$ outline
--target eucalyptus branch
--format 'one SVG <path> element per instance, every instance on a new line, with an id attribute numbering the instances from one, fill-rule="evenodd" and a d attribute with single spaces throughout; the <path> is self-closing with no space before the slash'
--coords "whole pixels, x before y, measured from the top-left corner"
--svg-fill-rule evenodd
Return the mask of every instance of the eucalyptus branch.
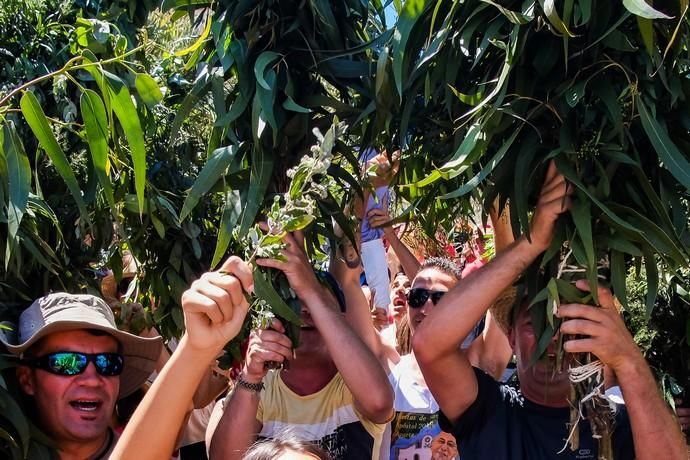
<path id="1" fill-rule="evenodd" d="M 113 63 L 120 61 L 126 57 L 135 53 L 143 49 L 146 44 L 143 44 L 123 54 L 105 60 L 75 65 L 75 63 L 86 58 L 83 56 L 77 56 L 71 59 L 61 68 L 57 70 L 36 78 L 25 83 L 14 89 L 0 100 L 0 108 L 5 105 L 15 96 L 28 88 L 41 82 L 69 72 L 70 71 L 85 69 L 90 67 Z"/>

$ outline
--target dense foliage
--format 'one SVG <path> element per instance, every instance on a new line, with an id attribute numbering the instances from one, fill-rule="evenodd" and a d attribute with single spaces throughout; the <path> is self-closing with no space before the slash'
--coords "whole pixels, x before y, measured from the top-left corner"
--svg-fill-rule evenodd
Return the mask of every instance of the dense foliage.
<path id="1" fill-rule="evenodd" d="M 402 165 L 395 183 L 396 195 L 405 210 L 400 219 L 415 218 L 434 236 L 438 227 L 453 228 L 457 217 L 474 218 L 476 203 L 509 205 L 516 235 L 528 230 L 529 213 L 549 159 L 553 159 L 576 189 L 574 209 L 561 224 L 556 242 L 525 278 L 527 288 L 544 301 L 533 309 L 544 347 L 557 326 L 551 303 L 578 296 L 564 281 L 564 272 L 605 279 L 641 326 L 651 314 L 651 330 L 667 327 L 672 316 L 678 344 L 687 339 L 688 317 L 680 292 L 687 290 L 687 276 L 676 272 L 689 258 L 687 194 L 690 187 L 688 96 L 688 1 L 601 0 L 534 0 L 394 1 L 396 24 L 386 24 L 384 2 L 351 0 L 295 2 L 275 0 L 249 1 L 165 0 L 153 15 L 154 1 L 94 0 L 7 0 L 0 11 L 0 280 L 0 319 L 13 319 L 30 300 L 51 290 L 97 291 L 99 278 L 110 267 L 119 279 L 126 250 L 139 262 L 132 298 L 144 304 L 147 323 L 156 323 L 165 336 L 179 335 L 183 328 L 179 304 L 181 292 L 199 272 L 217 264 L 228 252 L 241 253 L 257 217 L 269 211 L 277 193 L 289 191 L 288 170 L 298 164 L 317 141 L 312 128 L 326 132 L 336 117 L 349 127 L 335 143 L 327 173 L 336 185 L 317 197 L 318 213 L 308 235 L 312 256 L 331 238 L 332 217 L 353 237 L 344 213 L 360 185 L 357 152 L 364 147 L 402 151 Z M 0 433 L 17 458 L 28 449 L 29 428 L 13 400 L 0 390 L 9 423 Z M 640 309 L 640 288 L 627 303 L 626 274 L 644 264 L 644 313 Z M 659 358 L 657 365 L 679 381 L 686 378 L 682 370 Z M 650 332 L 650 360 L 669 344 Z M 674 280 L 656 301 L 660 277 Z"/>

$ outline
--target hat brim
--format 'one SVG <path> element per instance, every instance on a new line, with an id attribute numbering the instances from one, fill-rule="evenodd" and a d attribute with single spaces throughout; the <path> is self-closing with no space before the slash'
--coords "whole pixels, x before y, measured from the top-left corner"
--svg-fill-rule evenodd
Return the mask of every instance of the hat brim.
<path id="1" fill-rule="evenodd" d="M 100 330 L 114 337 L 121 345 L 124 358 L 124 368 L 120 378 L 120 386 L 118 399 L 128 396 L 141 386 L 155 369 L 163 345 L 161 337 L 147 338 L 137 336 L 111 327 L 80 321 L 58 321 L 46 325 L 25 342 L 15 345 L 8 343 L 0 333 L 0 340 L 12 354 L 19 356 L 41 339 L 52 333 L 82 329 L 95 330 Z"/>
<path id="2" fill-rule="evenodd" d="M 517 294 L 517 288 L 512 285 L 501 292 L 499 296 L 490 308 L 491 315 L 503 332 L 507 335 L 512 326 L 513 310 Z"/>

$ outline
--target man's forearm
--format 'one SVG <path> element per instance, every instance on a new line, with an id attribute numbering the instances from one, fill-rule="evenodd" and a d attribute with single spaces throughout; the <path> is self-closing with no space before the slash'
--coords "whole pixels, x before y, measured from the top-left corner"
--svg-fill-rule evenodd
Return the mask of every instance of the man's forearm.
<path id="1" fill-rule="evenodd" d="M 259 394 L 247 390 L 236 386 L 227 403 L 224 412 L 212 438 L 209 451 L 209 458 L 236 459 L 242 459 L 245 452 L 256 440 L 261 425 L 256 418 L 259 401 Z"/>
<path id="2" fill-rule="evenodd" d="M 504 289 L 508 288 L 513 282 L 535 259 L 543 251 L 526 241 L 525 237 L 521 237 L 490 262 L 461 281 L 439 301 L 434 310 L 417 329 L 413 340 L 424 344 L 423 350 L 428 359 L 456 351 L 464 339 L 471 331 Z M 462 315 L 458 314 L 458 308 L 462 308 Z M 419 350 L 414 349 L 420 358 Z"/>
<path id="3" fill-rule="evenodd" d="M 638 359 L 630 360 L 620 369 L 615 370 L 623 395 L 630 420 L 635 448 L 636 459 L 683 459 L 688 458 L 688 454 L 684 436 L 681 431 L 679 425 L 673 417 L 669 409 L 660 396 L 655 380 L 644 358 L 640 355 Z"/>
<path id="4" fill-rule="evenodd" d="M 343 316 L 327 304 L 327 300 L 321 296 L 316 296 L 308 301 L 310 313 L 318 330 L 323 331 L 322 336 L 335 365 L 352 394 L 360 409 L 372 422 L 381 423 L 387 420 L 392 413 L 393 395 L 385 373 L 379 361 L 372 352 L 347 324 Z"/>
<path id="5" fill-rule="evenodd" d="M 209 364 L 215 357 L 215 351 L 202 356 L 198 350 L 190 349 L 185 335 L 176 351 L 158 376 L 128 423 L 111 457 L 113 459 L 141 458 L 154 459 L 169 459 L 174 449 L 178 435 L 191 405 L 192 396 Z M 153 438 L 157 442 L 150 442 Z"/>

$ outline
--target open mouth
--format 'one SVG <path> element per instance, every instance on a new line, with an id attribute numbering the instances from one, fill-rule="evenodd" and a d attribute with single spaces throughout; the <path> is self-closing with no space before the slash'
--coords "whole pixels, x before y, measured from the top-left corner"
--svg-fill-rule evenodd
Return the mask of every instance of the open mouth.
<path id="1" fill-rule="evenodd" d="M 98 400 L 91 400 L 82 399 L 78 400 L 74 400 L 69 403 L 72 407 L 80 411 L 87 412 L 94 412 L 99 409 L 103 405 L 102 401 Z"/>
<path id="2" fill-rule="evenodd" d="M 305 325 L 307 324 L 301 326 L 301 328 L 302 331 L 312 331 L 317 329 L 315 327 L 311 325 Z"/>

